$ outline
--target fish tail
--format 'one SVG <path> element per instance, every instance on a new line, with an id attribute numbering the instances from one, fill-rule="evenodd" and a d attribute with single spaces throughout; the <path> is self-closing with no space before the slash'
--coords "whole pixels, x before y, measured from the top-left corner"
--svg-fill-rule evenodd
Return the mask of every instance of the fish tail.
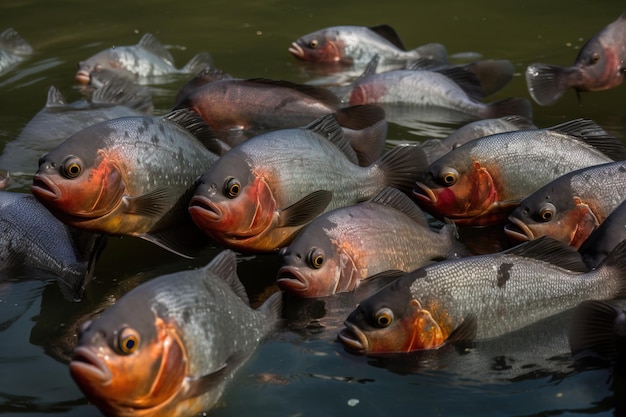
<path id="1" fill-rule="evenodd" d="M 615 289 L 611 298 L 619 299 L 622 298 L 626 298 L 626 239 L 617 245 L 608 255 L 601 264 L 597 267 L 596 272 L 605 273 L 609 276 L 609 279 L 615 283 Z"/>
<path id="2" fill-rule="evenodd" d="M 428 159 L 424 151 L 420 146 L 412 145 L 399 145 L 394 148 L 383 155 L 375 165 L 383 172 L 384 180 L 384 185 L 392 187 L 407 193 L 415 186 L 415 183 L 421 174 L 425 171 L 428 166 Z"/>
<path id="3" fill-rule="evenodd" d="M 264 322 L 267 324 L 267 329 L 266 333 L 272 332 L 274 330 L 279 327 L 282 322 L 282 316 L 283 302 L 282 291 L 278 291 L 269 296 L 259 308 L 259 312 L 263 314 L 265 318 Z"/>
<path id="4" fill-rule="evenodd" d="M 336 113 L 338 123 L 343 128 L 344 136 L 349 139 L 350 143 L 356 153 L 360 166 L 369 166 L 379 159 L 383 152 L 386 143 L 387 131 L 387 122 L 384 109 L 379 106 L 371 104 L 352 106 L 341 109 Z"/>
<path id="5" fill-rule="evenodd" d="M 516 97 L 511 97 L 493 102 L 486 105 L 487 111 L 483 118 L 498 118 L 511 115 L 520 115 L 530 120 L 533 118 L 533 114 L 532 105 L 530 101 L 524 98 Z"/>
<path id="6" fill-rule="evenodd" d="M 444 45 L 440 43 L 431 43 L 422 45 L 414 49 L 420 57 L 427 58 L 437 61 L 441 63 L 447 63 L 448 59 L 447 51 Z"/>
<path id="7" fill-rule="evenodd" d="M 579 304 L 574 311 L 569 332 L 569 341 L 571 352 L 575 359 L 580 359 L 584 357 L 592 357 L 597 359 L 612 360 L 616 359 L 618 353 L 616 336 L 619 330 L 617 327 L 618 323 L 623 322 L 626 318 L 626 314 L 620 309 L 604 301 L 588 300 Z"/>
<path id="8" fill-rule="evenodd" d="M 192 74 L 197 74 L 208 66 L 212 66 L 213 60 L 208 52 L 201 52 L 196 55 L 183 67 L 182 72 Z"/>
<path id="9" fill-rule="evenodd" d="M 554 104 L 565 92 L 569 86 L 565 81 L 567 70 L 563 67 L 545 64 L 533 64 L 527 67 L 525 75 L 527 86 L 531 97 L 540 105 L 545 106 Z"/>

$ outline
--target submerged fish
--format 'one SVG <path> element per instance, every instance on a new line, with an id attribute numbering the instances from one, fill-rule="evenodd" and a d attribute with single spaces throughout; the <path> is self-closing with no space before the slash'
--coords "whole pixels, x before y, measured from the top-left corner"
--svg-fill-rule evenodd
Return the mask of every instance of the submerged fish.
<path id="1" fill-rule="evenodd" d="M 189 211 L 195 223 L 210 237 L 229 248 L 245 251 L 274 251 L 288 244 L 299 230 L 319 215 L 332 209 L 354 204 L 371 198 L 387 185 L 405 189 L 424 168 L 425 158 L 422 150 L 415 146 L 397 147 L 383 155 L 378 161 L 367 167 L 358 166 L 356 156 L 344 137 L 341 129 L 332 114 L 323 117 L 304 128 L 278 130 L 257 136 L 236 146 L 226 153 L 200 178 L 198 186 L 189 206 Z"/>
<path id="2" fill-rule="evenodd" d="M 609 135 L 594 122 L 582 119 L 577 119 L 549 128 L 512 131 L 488 136 L 473 140 L 452 150 L 430 165 L 426 172 L 418 182 L 413 194 L 420 206 L 436 217 L 449 219 L 460 225 L 483 226 L 503 223 L 521 200 L 551 181 L 571 171 L 624 158 L 626 150 L 619 140 Z"/>
<path id="3" fill-rule="evenodd" d="M 4 74 L 10 70 L 32 53 L 32 47 L 12 28 L 8 28 L 0 33 L 0 75 Z"/>
<path id="4" fill-rule="evenodd" d="M 146 282 L 127 293 L 95 320 L 83 324 L 70 364 L 71 375 L 85 395 L 107 416 L 189 416 L 208 411 L 217 401 L 229 380 L 254 351 L 262 338 L 275 327 L 280 317 L 281 293 L 274 293 L 257 311 L 250 308 L 245 290 L 236 273 L 236 257 L 232 251 L 223 251 L 204 268 L 165 275 Z"/>
<path id="5" fill-rule="evenodd" d="M 369 201 L 333 210 L 318 217 L 300 232 L 294 241 L 280 251 L 282 265 L 278 272 L 277 283 L 285 291 L 303 297 L 322 297 L 355 290 L 363 281 L 381 272 L 390 270 L 411 271 L 433 261 L 464 255 L 466 251 L 456 238 L 456 228 L 452 225 L 446 225 L 438 232 L 431 230 L 425 215 L 408 196 L 396 189 L 386 188 Z"/>
<path id="6" fill-rule="evenodd" d="M 626 200 L 625 200 L 614 209 L 608 216 L 589 236 L 579 247 L 579 251 L 582 255 L 584 262 L 591 268 L 596 268 L 621 241 L 626 240 Z"/>
<path id="7" fill-rule="evenodd" d="M 116 235 L 130 235 L 142 238 L 180 255 L 186 256 L 196 243 L 193 238 L 202 236 L 188 217 L 186 207 L 199 175 L 206 171 L 218 157 L 221 147 L 206 124 L 192 111 L 173 111 L 163 117 L 139 116 L 118 118 L 93 125 L 73 135 L 40 159 L 39 169 L 34 176 L 31 191 L 52 213 L 64 222 L 84 230 Z"/>
<path id="8" fill-rule="evenodd" d="M 202 52 L 193 57 L 183 68 L 177 69 L 174 65 L 174 59 L 167 49 L 151 33 L 147 33 L 142 36 L 138 44 L 130 46 L 118 46 L 104 50 L 83 61 L 79 62 L 77 71 L 74 79 L 81 84 L 89 84 L 92 73 L 104 70 L 114 71 L 118 76 L 142 83 L 146 83 L 171 74 L 186 74 L 198 72 L 210 63 L 211 59 L 208 53 Z"/>
<path id="9" fill-rule="evenodd" d="M 615 209 L 626 199 L 626 161 L 618 161 L 579 169 L 559 177 L 540 188 L 522 200 L 509 217 L 510 224 L 505 225 L 506 234 L 515 240 L 531 240 L 541 236 L 548 236 L 578 248 L 605 219 Z"/>
<path id="10" fill-rule="evenodd" d="M 610 299 L 624 296 L 626 287 L 626 242 L 617 247 L 599 268 L 589 272 L 575 249 L 547 237 L 523 244 L 504 252 L 443 261 L 420 268 L 401 277 L 362 302 L 348 317 L 338 337 L 348 351 L 370 354 L 398 353 L 424 349 L 434 349 L 456 340 L 491 338 L 511 332 L 574 307 L 587 298 Z"/>
<path id="11" fill-rule="evenodd" d="M 581 49 L 573 66 L 567 67 L 545 64 L 531 64 L 526 71 L 526 80 L 529 92 L 534 100 L 541 105 L 552 105 L 570 88 L 574 88 L 578 93 L 588 91 L 592 92 L 610 89 L 620 85 L 623 81 L 626 68 L 626 11 L 620 17 L 592 37 Z"/>

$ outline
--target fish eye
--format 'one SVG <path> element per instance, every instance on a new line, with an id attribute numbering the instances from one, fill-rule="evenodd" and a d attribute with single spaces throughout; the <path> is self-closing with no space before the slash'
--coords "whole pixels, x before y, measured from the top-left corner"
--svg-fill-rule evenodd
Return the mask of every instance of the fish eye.
<path id="1" fill-rule="evenodd" d="M 317 39 L 313 39 L 309 41 L 308 46 L 313 49 L 317 48 L 319 44 L 319 41 Z"/>
<path id="2" fill-rule="evenodd" d="M 134 352 L 138 348 L 140 340 L 139 334 L 135 330 L 131 328 L 124 328 L 120 333 L 118 339 L 118 347 L 120 351 L 124 354 L 130 354 Z"/>
<path id="3" fill-rule="evenodd" d="M 544 222 L 548 222 L 552 220 L 554 216 L 556 211 L 556 207 L 551 203 L 546 203 L 539 209 L 538 214 L 538 218 L 539 220 Z"/>
<path id="4" fill-rule="evenodd" d="M 442 173 L 441 178 L 441 180 L 445 186 L 451 186 L 455 184 L 457 180 L 458 176 L 458 172 L 454 169 L 452 168 L 448 168 Z"/>
<path id="5" fill-rule="evenodd" d="M 66 158 L 63 162 L 61 167 L 61 171 L 63 175 L 67 178 L 71 179 L 76 178 L 80 176 L 83 170 L 83 164 L 80 158 L 72 155 Z"/>
<path id="6" fill-rule="evenodd" d="M 376 313 L 375 318 L 376 323 L 381 327 L 387 327 L 393 322 L 394 316 L 394 315 L 391 309 L 387 308 L 382 308 Z"/>
<path id="7" fill-rule="evenodd" d="M 597 53 L 593 53 L 590 60 L 590 64 L 594 64 L 598 62 L 600 58 L 600 55 Z"/>
<path id="8" fill-rule="evenodd" d="M 309 263 L 312 268 L 316 269 L 320 269 L 324 262 L 324 255 L 323 251 L 318 248 L 314 248 L 309 252 L 308 259 Z"/>
<path id="9" fill-rule="evenodd" d="M 237 197 L 237 196 L 241 190 L 241 185 L 239 181 L 235 178 L 231 177 L 226 180 L 224 187 L 224 193 L 227 197 L 232 199 L 233 198 Z"/>

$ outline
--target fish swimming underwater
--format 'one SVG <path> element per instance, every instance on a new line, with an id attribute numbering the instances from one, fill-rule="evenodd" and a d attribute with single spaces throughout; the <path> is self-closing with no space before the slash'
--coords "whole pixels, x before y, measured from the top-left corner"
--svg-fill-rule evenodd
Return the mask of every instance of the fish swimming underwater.
<path id="1" fill-rule="evenodd" d="M 12 28 L 8 28 L 0 33 L 0 76 L 8 72 L 27 57 L 31 55 L 33 51 L 31 46 Z"/>
<path id="2" fill-rule="evenodd" d="M 279 252 L 282 263 L 277 275 L 277 283 L 284 291 L 303 297 L 321 297 L 354 290 L 371 276 L 389 270 L 410 271 L 437 260 L 459 257 L 465 254 L 465 248 L 456 238 L 456 229 L 453 225 L 447 224 L 438 232 L 431 229 L 424 214 L 408 196 L 396 189 L 386 188 L 370 200 L 354 205 L 333 210 L 318 217 L 303 229 L 290 244 Z"/>
<path id="3" fill-rule="evenodd" d="M 250 252 L 262 252 L 275 251 L 288 244 L 299 230 L 319 215 L 332 209 L 354 204 L 371 198 L 387 185 L 405 190 L 425 167 L 425 155 L 418 146 L 399 146 L 384 154 L 378 161 L 367 167 L 357 166 L 357 159 L 334 115 L 329 114 L 302 128 L 279 130 L 256 136 L 227 151 L 201 178 L 188 207 L 195 224 L 210 237 L 228 248 Z"/>
<path id="4" fill-rule="evenodd" d="M 588 298 L 607 299 L 624 297 L 626 287 L 626 242 L 618 246 L 598 269 L 589 272 L 575 249 L 558 241 L 544 238 L 528 242 L 503 252 L 443 261 L 420 268 L 401 277 L 362 302 L 347 318 L 338 338 L 347 350 L 358 353 L 373 354 L 398 353 L 424 349 L 434 349 L 456 340 L 491 338 L 511 332 L 571 308 Z"/>
<path id="5" fill-rule="evenodd" d="M 174 59 L 167 49 L 151 33 L 145 33 L 136 45 L 128 46 L 117 46 L 102 51 L 79 63 L 74 80 L 80 84 L 89 84 L 93 73 L 104 70 L 113 71 L 119 76 L 144 84 L 149 83 L 172 74 L 186 74 L 198 72 L 212 61 L 208 53 L 202 52 L 193 57 L 183 68 L 177 69 L 174 65 Z"/>
<path id="6" fill-rule="evenodd" d="M 580 51 L 573 66 L 567 67 L 545 64 L 533 64 L 528 67 L 525 74 L 529 93 L 538 104 L 546 106 L 553 104 L 570 88 L 575 89 L 577 93 L 607 90 L 618 86 L 622 84 L 626 70 L 626 11 L 620 17 L 589 39 Z"/>
<path id="7" fill-rule="evenodd" d="M 249 306 L 247 294 L 236 273 L 237 267 L 235 253 L 227 250 L 220 253 L 206 267 L 161 276 L 140 285 L 123 296 L 99 317 L 83 324 L 69 367 L 71 376 L 89 400 L 108 416 L 189 416 L 208 411 L 217 402 L 229 380 L 253 353 L 262 338 L 268 335 L 279 323 L 282 300 L 282 293 L 274 293 L 256 311 Z"/>
<path id="8" fill-rule="evenodd" d="M 208 127 L 195 113 L 187 110 L 173 111 L 162 117 L 146 116 L 123 117 L 95 124 L 73 135 L 41 158 L 31 188 L 32 193 L 57 217 L 69 225 L 99 233 L 137 236 L 183 256 L 189 256 L 202 236 L 187 215 L 188 200 L 193 192 L 197 178 L 218 159 L 221 146 Z"/>

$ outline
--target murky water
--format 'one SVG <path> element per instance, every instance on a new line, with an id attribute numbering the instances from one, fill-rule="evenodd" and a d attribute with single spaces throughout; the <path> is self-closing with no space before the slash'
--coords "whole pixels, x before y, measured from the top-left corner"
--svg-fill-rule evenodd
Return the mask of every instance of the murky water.
<path id="1" fill-rule="evenodd" d="M 488 101 L 511 96 L 529 97 L 522 74 L 529 63 L 542 62 L 564 65 L 571 64 L 586 40 L 624 11 L 616 1 L 568 1 L 480 2 L 452 1 L 429 2 L 395 1 L 212 1 L 189 0 L 184 2 L 131 0 L 98 2 L 72 0 L 50 1 L 4 0 L 0 5 L 0 30 L 13 26 L 32 46 L 35 53 L 0 79 L 0 148 L 13 139 L 45 103 L 48 88 L 54 84 L 70 102 L 81 98 L 72 81 L 77 62 L 107 47 L 134 44 L 149 31 L 170 48 L 179 68 L 199 51 L 209 51 L 216 67 L 236 77 L 263 77 L 301 82 L 311 81 L 305 67 L 290 56 L 286 48 L 300 35 L 331 25 L 372 25 L 387 23 L 395 27 L 408 49 L 429 42 L 442 42 L 451 54 L 510 60 L 518 72 L 511 83 Z M 462 349 L 452 349 L 395 359 L 370 359 L 347 354 L 335 340 L 337 327 L 357 300 L 346 296 L 324 301 L 289 300 L 284 328 L 264 343 L 233 380 L 212 416 L 387 416 L 398 415 L 459 416 L 604 415 L 619 414 L 607 370 L 577 371 L 569 358 L 565 336 L 567 314 L 515 334 Z M 75 340 L 76 328 L 139 283 L 162 274 L 206 264 L 220 249 L 209 250 L 204 257 L 189 262 L 135 238 L 111 239 L 96 267 L 96 276 L 80 304 L 67 301 L 52 278 L 33 271 L 2 276 L 0 288 L 0 406 L 0 414 L 19 415 L 99 416 L 99 411 L 87 402 L 68 374 L 67 356 Z M 543 128 L 578 117 L 591 118 L 617 137 L 626 138 L 625 86 L 610 91 L 582 95 L 580 102 L 571 90 L 553 107 L 534 106 L 534 124 Z M 254 303 L 276 290 L 274 282 L 278 264 L 274 255 L 240 257 L 239 273 Z M 445 127 L 416 124 L 410 127 L 391 125 L 389 135 L 391 142 L 419 141 L 446 133 Z M 156 115 L 167 112 L 185 75 L 152 87 Z M 29 192 L 26 185 L 12 191 Z"/>

